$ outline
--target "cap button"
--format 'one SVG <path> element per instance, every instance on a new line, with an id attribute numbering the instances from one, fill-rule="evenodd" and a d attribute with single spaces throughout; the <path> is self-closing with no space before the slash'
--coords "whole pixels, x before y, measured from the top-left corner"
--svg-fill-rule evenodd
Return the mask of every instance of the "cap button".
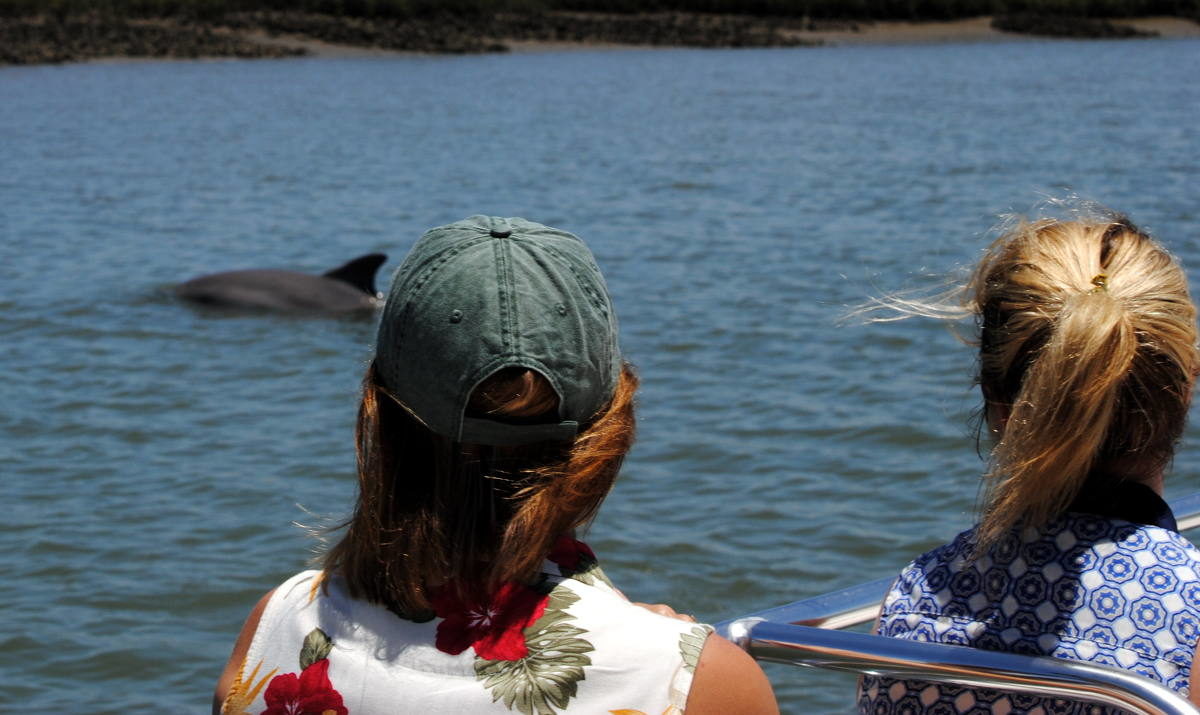
<path id="1" fill-rule="evenodd" d="M 511 236 L 512 232 L 511 226 L 506 219 L 493 217 L 491 220 L 491 225 L 490 236 L 496 238 L 506 238 Z"/>

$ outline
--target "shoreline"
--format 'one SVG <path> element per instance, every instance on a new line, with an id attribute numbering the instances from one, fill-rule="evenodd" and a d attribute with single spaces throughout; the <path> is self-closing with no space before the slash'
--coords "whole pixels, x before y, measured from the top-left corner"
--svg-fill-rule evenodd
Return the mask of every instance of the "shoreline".
<path id="1" fill-rule="evenodd" d="M 1068 37 L 1055 38 L 1039 35 L 1000 31 L 992 26 L 992 15 L 957 20 L 922 22 L 886 21 L 862 23 L 858 31 L 832 30 L 806 32 L 806 36 L 822 40 L 829 46 L 858 45 L 914 45 L 995 42 L 1012 42 L 1053 39 L 1073 39 Z M 1178 17 L 1154 16 L 1150 17 L 1119 19 L 1112 24 L 1129 26 L 1139 31 L 1154 34 L 1143 39 L 1175 39 L 1200 37 L 1200 23 Z"/>
<path id="2" fill-rule="evenodd" d="M 497 16 L 486 20 L 457 18 L 390 23 L 328 16 L 263 12 L 242 13 L 208 25 L 171 19 L 132 20 L 91 17 L 73 18 L 57 23 L 40 18 L 0 19 L 0 66 L 166 59 L 271 58 L 293 57 L 348 58 L 503 52 L 533 53 L 651 48 L 826 47 L 1018 42 L 1040 39 L 1073 39 L 998 30 L 989 16 L 942 21 L 855 21 L 808 23 L 796 18 L 767 18 L 689 13 L 657 13 L 632 16 L 595 13 L 552 13 L 536 16 Z M 1085 30 L 1125 33 L 1151 39 L 1200 38 L 1200 23 L 1180 17 L 1157 16 L 1092 22 Z"/>
<path id="3" fill-rule="evenodd" d="M 991 26 L 991 15 L 956 20 L 919 22 L 885 21 L 846 23 L 847 27 L 819 29 L 789 29 L 784 31 L 787 35 L 804 42 L 795 46 L 820 46 L 824 47 L 915 45 L 1018 42 L 1053 39 L 1067 39 L 1000 31 Z M 335 58 L 378 57 L 437 54 L 413 50 L 397 50 L 330 43 L 299 36 L 273 37 L 262 34 L 257 41 L 303 46 L 308 57 Z M 690 47 L 685 45 L 662 45 L 606 42 L 593 40 L 561 41 L 505 39 L 501 40 L 510 52 L 519 54 L 583 51 L 612 51 L 634 49 L 677 49 Z M 1175 39 L 1200 38 L 1200 23 L 1177 17 L 1155 16 L 1151 17 L 1123 19 L 1120 23 L 1156 35 L 1144 39 Z"/>

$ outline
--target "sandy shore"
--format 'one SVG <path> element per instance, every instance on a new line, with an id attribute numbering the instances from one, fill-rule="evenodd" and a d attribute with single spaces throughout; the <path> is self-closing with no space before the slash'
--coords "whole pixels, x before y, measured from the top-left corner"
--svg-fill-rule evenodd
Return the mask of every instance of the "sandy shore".
<path id="1" fill-rule="evenodd" d="M 593 13 L 549 13 L 542 15 L 498 15 L 487 19 L 450 17 L 402 22 L 369 20 L 288 12 L 233 13 L 214 24 L 196 24 L 172 19 L 137 20 L 97 15 L 71 18 L 61 24 L 42 18 L 0 19 L 0 65 L 136 59 L 186 59 L 224 57 L 379 57 L 417 53 L 537 52 L 622 49 L 634 47 L 768 47 L 886 45 L 1028 41 L 1036 36 L 996 30 L 989 16 L 942 22 L 826 22 L 814 26 L 799 19 L 681 13 L 625 15 Z M 1200 23 L 1173 16 L 1115 20 L 1111 23 L 1166 38 L 1200 38 Z"/>
<path id="2" fill-rule="evenodd" d="M 991 26 L 992 17 L 979 17 L 952 21 L 914 23 L 908 22 L 880 22 L 859 24 L 857 29 L 793 31 L 808 39 L 818 40 L 828 45 L 870 45 L 1009 42 L 1046 38 L 998 31 Z M 1150 17 L 1114 21 L 1119 24 L 1133 26 L 1139 30 L 1157 33 L 1160 38 L 1189 38 L 1200 37 L 1200 23 L 1173 17 Z"/>
<path id="3" fill-rule="evenodd" d="M 1032 41 L 1047 38 L 999 31 L 992 27 L 990 15 L 960 20 L 933 22 L 891 22 L 846 23 L 845 27 L 815 30 L 781 29 L 781 33 L 807 44 L 831 46 L 930 44 Z M 310 56 L 329 57 L 354 57 L 411 54 L 406 52 L 334 44 L 297 37 L 268 38 L 264 35 L 257 40 L 305 47 Z M 512 52 L 540 52 L 614 50 L 655 46 L 623 43 L 586 41 L 581 42 L 499 39 Z M 1200 38 L 1200 23 L 1176 17 L 1149 17 L 1119 20 L 1120 24 L 1132 26 L 1142 31 L 1155 33 L 1165 39 Z"/>

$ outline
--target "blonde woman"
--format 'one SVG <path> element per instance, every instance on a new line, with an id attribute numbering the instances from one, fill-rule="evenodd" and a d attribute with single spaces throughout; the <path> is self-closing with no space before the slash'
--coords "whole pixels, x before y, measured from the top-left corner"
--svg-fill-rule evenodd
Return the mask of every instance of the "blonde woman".
<path id="1" fill-rule="evenodd" d="M 341 540 L 326 553 L 322 569 L 300 572 L 266 595 L 248 618 L 216 690 L 213 712 L 258 714 L 507 713 L 550 715 L 557 713 L 777 713 L 774 697 L 762 671 L 743 651 L 665 606 L 645 607 L 631 603 L 604 576 L 591 549 L 573 537 L 606 498 L 633 439 L 636 378 L 618 350 L 616 318 L 602 277 L 588 248 L 572 234 L 520 219 L 477 216 L 426 232 L 397 272 L 379 326 L 376 354 L 364 382 L 356 435 L 359 491 L 356 507 Z"/>
<path id="2" fill-rule="evenodd" d="M 1020 221 L 993 244 L 961 291 L 958 305 L 893 302 L 903 312 L 922 315 L 973 314 L 979 327 L 979 373 L 986 423 L 994 440 L 984 484 L 984 506 L 979 525 L 908 564 L 886 595 L 877 628 L 884 636 L 966 645 L 991 650 L 1052 656 L 1126 668 L 1200 700 L 1192 669 L 1200 630 L 1200 553 L 1178 533 L 1174 517 L 1162 497 L 1164 475 L 1183 429 L 1198 368 L 1196 313 L 1182 268 L 1162 246 L 1123 217 L 1103 214 L 1092 219 Z M 1036 697 L 865 677 L 857 700 L 861 713 L 1104 712 L 1103 708 Z"/>

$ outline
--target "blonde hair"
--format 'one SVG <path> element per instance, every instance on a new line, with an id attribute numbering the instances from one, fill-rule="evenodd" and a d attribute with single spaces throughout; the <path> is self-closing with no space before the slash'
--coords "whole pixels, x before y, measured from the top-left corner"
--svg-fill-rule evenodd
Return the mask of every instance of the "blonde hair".
<path id="1" fill-rule="evenodd" d="M 1196 310 L 1190 298 L 1185 273 L 1170 254 L 1121 215 L 1093 219 L 1017 221 L 989 247 L 970 279 L 957 292 L 958 308 L 976 317 L 979 329 L 979 381 L 985 402 L 985 416 L 1000 438 L 991 451 L 989 469 L 985 475 L 983 512 L 977 531 L 977 551 L 984 551 L 1014 525 L 1040 527 L 1066 510 L 1092 476 L 1100 485 L 1125 478 L 1143 481 L 1152 478 L 1168 465 L 1185 424 L 1192 385 L 1200 360 L 1197 350 Z M 945 316 L 955 312 L 948 304 L 882 300 L 903 313 Z"/>

